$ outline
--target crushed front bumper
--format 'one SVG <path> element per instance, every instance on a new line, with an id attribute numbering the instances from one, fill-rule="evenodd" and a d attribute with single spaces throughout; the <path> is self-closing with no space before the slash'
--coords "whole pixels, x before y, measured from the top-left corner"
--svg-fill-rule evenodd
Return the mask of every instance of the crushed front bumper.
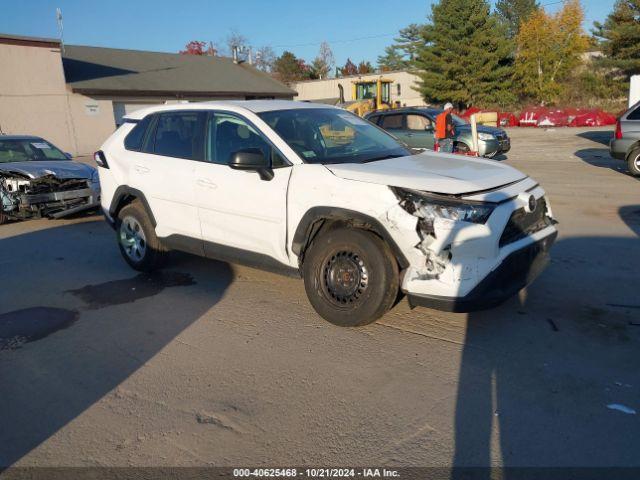
<path id="1" fill-rule="evenodd" d="M 557 236 L 557 230 L 550 235 L 521 249 L 515 251 L 506 257 L 498 267 L 487 275 L 474 289 L 464 296 L 460 297 L 453 297 L 419 294 L 408 294 L 408 299 L 411 306 L 421 306 L 451 312 L 468 312 L 487 309 L 498 305 L 531 283 L 544 269 L 549 261 L 549 251 Z"/>
<path id="2" fill-rule="evenodd" d="M 22 194 L 20 197 L 19 210 L 26 219 L 33 215 L 57 219 L 65 217 L 73 214 L 99 207 L 100 205 L 100 185 L 91 183 L 87 188 L 31 194 Z"/>

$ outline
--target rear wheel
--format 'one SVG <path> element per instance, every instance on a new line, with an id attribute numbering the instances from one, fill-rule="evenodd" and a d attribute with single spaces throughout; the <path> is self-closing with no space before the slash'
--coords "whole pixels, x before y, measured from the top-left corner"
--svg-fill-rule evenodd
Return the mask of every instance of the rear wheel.
<path id="1" fill-rule="evenodd" d="M 166 254 L 166 250 L 157 237 L 153 226 L 145 210 L 140 202 L 136 201 L 126 206 L 119 212 L 116 225 L 118 244 L 123 257 L 131 267 L 137 270 L 147 272 L 152 271 L 160 267 L 164 261 Z"/>
<path id="2" fill-rule="evenodd" d="M 640 147 L 632 151 L 629 156 L 627 161 L 628 165 L 628 169 L 632 176 L 640 176 Z"/>
<path id="3" fill-rule="evenodd" d="M 361 326 L 374 322 L 392 307 L 398 295 L 399 274 L 397 264 L 387 245 L 378 237 L 370 232 L 349 228 L 340 228 L 325 232 L 315 239 L 305 256 L 303 272 L 306 293 L 313 307 L 319 315 L 331 323 L 341 326 Z"/>

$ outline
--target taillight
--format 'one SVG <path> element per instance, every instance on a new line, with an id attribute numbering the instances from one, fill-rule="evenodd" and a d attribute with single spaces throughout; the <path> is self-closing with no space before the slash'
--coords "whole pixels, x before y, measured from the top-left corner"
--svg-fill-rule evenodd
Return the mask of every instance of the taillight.
<path id="1" fill-rule="evenodd" d="M 618 140 L 623 138 L 622 130 L 621 125 L 620 119 L 617 119 L 616 122 L 615 135 L 615 139 L 617 139 Z"/>
<path id="2" fill-rule="evenodd" d="M 108 163 L 104 154 L 101 150 L 94 153 L 94 160 L 97 165 L 97 166 L 108 169 L 109 167 Z"/>

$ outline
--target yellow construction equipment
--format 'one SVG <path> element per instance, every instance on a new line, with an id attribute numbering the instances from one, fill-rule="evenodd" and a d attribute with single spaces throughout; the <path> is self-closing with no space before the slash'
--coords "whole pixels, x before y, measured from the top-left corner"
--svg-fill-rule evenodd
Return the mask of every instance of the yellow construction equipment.
<path id="1" fill-rule="evenodd" d="M 381 77 L 374 80 L 354 80 L 352 83 L 352 101 L 345 102 L 344 97 L 344 91 L 342 85 L 338 85 L 340 92 L 340 101 L 339 106 L 361 117 L 370 112 L 380 110 L 387 110 L 391 109 L 390 91 L 393 80 Z"/>

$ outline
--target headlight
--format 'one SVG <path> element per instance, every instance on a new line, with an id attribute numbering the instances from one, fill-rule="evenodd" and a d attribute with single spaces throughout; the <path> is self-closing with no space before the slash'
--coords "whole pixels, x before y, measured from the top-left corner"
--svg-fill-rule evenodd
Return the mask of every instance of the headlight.
<path id="1" fill-rule="evenodd" d="M 495 140 L 495 139 L 494 135 L 488 133 L 484 133 L 480 132 L 482 133 L 478 133 L 478 136 L 479 140 L 487 141 L 491 140 Z"/>
<path id="2" fill-rule="evenodd" d="M 396 195 L 401 201 L 401 205 L 407 211 L 413 215 L 421 218 L 432 224 L 436 218 L 441 218 L 456 221 L 463 221 L 480 224 L 485 224 L 495 207 L 493 204 L 467 202 L 460 200 L 441 198 L 437 196 L 402 188 L 392 187 L 392 189 Z"/>

